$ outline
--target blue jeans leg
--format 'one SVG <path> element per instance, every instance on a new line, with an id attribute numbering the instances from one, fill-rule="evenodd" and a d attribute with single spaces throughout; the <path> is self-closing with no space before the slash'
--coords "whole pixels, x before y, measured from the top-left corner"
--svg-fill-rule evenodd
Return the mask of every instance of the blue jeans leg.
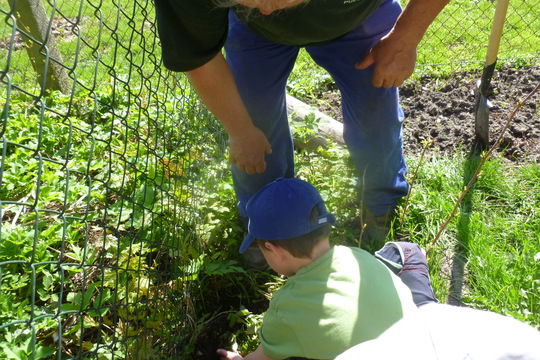
<path id="1" fill-rule="evenodd" d="M 402 126 L 404 115 L 399 103 L 398 88 L 377 88 L 372 85 L 373 66 L 365 70 L 357 70 L 353 66 L 366 56 L 374 45 L 391 30 L 402 9 L 397 1 L 385 0 L 377 10 L 360 26 L 342 38 L 328 45 L 306 49 L 317 63 L 328 71 L 335 81 L 341 93 L 344 122 L 344 137 L 360 180 L 360 196 L 364 205 L 375 215 L 386 214 L 394 209 L 398 200 L 407 194 L 408 184 L 404 176 L 407 171 L 402 148 Z"/>
<path id="2" fill-rule="evenodd" d="M 267 184 L 279 177 L 294 177 L 294 153 L 293 142 L 288 121 L 286 102 L 286 85 L 287 79 L 294 65 L 299 50 L 297 47 L 281 45 L 270 42 L 255 34 L 239 21 L 231 10 L 229 18 L 229 35 L 225 45 L 226 57 L 242 99 L 255 125 L 267 136 L 272 148 L 272 154 L 266 155 L 267 167 L 265 173 L 250 175 L 237 169 L 236 164 L 231 166 L 235 191 L 239 201 L 238 206 L 243 217 L 245 216 L 245 205 L 251 196 Z"/>

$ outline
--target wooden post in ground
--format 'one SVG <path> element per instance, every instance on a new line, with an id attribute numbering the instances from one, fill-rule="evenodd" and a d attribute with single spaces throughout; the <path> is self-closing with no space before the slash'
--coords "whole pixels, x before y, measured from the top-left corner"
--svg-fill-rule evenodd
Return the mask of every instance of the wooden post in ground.
<path id="1" fill-rule="evenodd" d="M 43 86 L 43 91 L 59 90 L 64 93 L 69 93 L 70 89 L 70 82 L 65 70 L 60 64 L 62 60 L 52 33 L 49 27 L 50 20 L 47 16 L 41 0 L 16 0 L 15 13 L 18 28 L 25 32 L 21 34 L 25 45 L 28 55 L 37 74 L 39 83 Z"/>

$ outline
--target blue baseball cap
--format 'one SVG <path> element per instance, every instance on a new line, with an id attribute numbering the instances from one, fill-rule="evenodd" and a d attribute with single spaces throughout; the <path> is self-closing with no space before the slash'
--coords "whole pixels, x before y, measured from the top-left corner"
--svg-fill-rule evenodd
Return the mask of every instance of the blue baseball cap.
<path id="1" fill-rule="evenodd" d="M 335 225 L 335 216 L 328 212 L 322 198 L 316 188 L 307 182 L 296 178 L 280 178 L 267 185 L 254 195 L 248 202 L 246 207 L 249 220 L 248 225 L 248 233 L 240 247 L 239 253 L 245 252 L 255 239 L 274 240 L 288 239 L 309 233 L 327 224 Z M 319 215 L 313 224 L 310 220 L 310 214 L 316 205 L 319 209 Z"/>

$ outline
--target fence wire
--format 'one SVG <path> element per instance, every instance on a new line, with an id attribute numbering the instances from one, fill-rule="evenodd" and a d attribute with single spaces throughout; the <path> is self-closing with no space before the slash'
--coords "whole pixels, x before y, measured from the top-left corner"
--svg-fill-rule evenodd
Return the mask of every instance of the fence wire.
<path id="1" fill-rule="evenodd" d="M 2 104 L 0 182 L 0 359 L 181 359 L 187 356 L 183 349 L 196 324 L 197 314 L 189 291 L 194 267 L 211 237 L 206 214 L 215 193 L 228 173 L 225 160 L 226 140 L 221 129 L 198 101 L 183 76 L 163 70 L 151 1 L 119 0 L 108 2 L 93 0 L 1 0 L 0 5 L 0 97 Z M 465 63 L 482 64 L 495 5 L 488 1 L 453 1 L 425 36 L 435 48 L 420 47 L 418 72 L 450 64 L 457 72 Z M 515 64 L 539 62 L 540 33 L 535 25 L 540 17 L 540 1 L 512 1 L 499 57 Z"/>
<path id="2" fill-rule="evenodd" d="M 181 359 L 183 338 L 192 333 L 193 306 L 185 295 L 189 290 L 184 282 L 191 259 L 199 252 L 205 237 L 201 195 L 222 177 L 225 141 L 215 123 L 194 99 L 184 79 L 162 70 L 153 16 L 153 4 L 149 1 L 123 0 L 119 2 L 19 0 L 0 4 L 2 16 L 0 28 L 2 96 L 2 135 L 0 178 L 0 211 L 2 216 L 0 244 L 0 358 L 33 359 Z"/>
<path id="3" fill-rule="evenodd" d="M 449 3 L 428 29 L 419 47 L 416 73 L 438 73 L 448 71 L 465 71 L 481 69 L 485 60 L 487 48 L 496 7 L 496 0 L 457 0 Z M 540 1 L 510 0 L 502 37 L 500 43 L 498 56 L 500 65 L 515 67 L 527 66 L 540 63 L 540 35 L 538 31 L 538 19 L 540 19 Z"/>

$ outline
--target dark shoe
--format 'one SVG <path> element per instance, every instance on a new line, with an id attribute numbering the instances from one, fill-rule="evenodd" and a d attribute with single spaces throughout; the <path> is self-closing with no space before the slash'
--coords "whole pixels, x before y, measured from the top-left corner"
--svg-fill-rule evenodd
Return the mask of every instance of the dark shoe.
<path id="1" fill-rule="evenodd" d="M 361 215 L 361 227 L 362 225 L 360 236 L 360 247 L 371 252 L 381 248 L 387 240 L 395 216 L 395 212 L 393 211 L 386 214 L 379 215 L 375 215 L 364 207 L 363 207 Z"/>
<path id="2" fill-rule="evenodd" d="M 250 268 L 259 269 L 263 269 L 269 266 L 268 265 L 260 248 L 256 242 L 252 243 L 248 248 L 242 255 L 246 264 Z"/>
<path id="3" fill-rule="evenodd" d="M 403 268 L 403 262 L 405 258 L 402 248 L 398 243 L 394 242 L 387 242 L 384 247 L 377 251 L 375 251 L 374 256 L 386 265 L 394 274 L 398 275 Z"/>
<path id="4" fill-rule="evenodd" d="M 428 265 L 425 252 L 418 244 L 406 242 L 387 242 L 382 249 L 375 252 L 375 257 L 381 261 L 407 285 L 411 291 L 415 305 L 420 306 L 434 302 L 438 302 L 434 293 L 430 279 Z"/>

